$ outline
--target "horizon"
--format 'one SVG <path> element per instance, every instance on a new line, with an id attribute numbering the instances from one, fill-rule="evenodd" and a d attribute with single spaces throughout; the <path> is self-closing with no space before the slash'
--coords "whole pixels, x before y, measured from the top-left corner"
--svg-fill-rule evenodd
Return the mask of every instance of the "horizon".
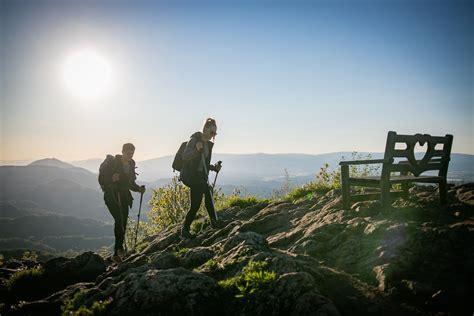
<path id="1" fill-rule="evenodd" d="M 95 157 L 83 159 L 78 159 L 68 160 L 62 159 L 55 157 L 39 157 L 41 158 L 29 159 L 0 160 L 0 166 L 8 166 L 8 163 L 21 163 L 30 164 L 30 163 L 42 160 L 57 160 L 61 162 L 73 164 L 75 162 L 82 162 L 96 160 L 102 160 L 106 158 L 100 157 Z M 346 153 L 353 153 L 353 151 L 339 151 L 335 152 L 328 152 L 316 154 L 296 153 L 266 153 L 262 152 L 248 153 L 225 153 L 217 152 L 213 155 L 277 155 L 292 155 L 311 156 L 332 155 Z M 134 158 L 135 162 L 141 162 L 158 159 L 173 157 L 174 153 L 166 155 L 149 158 L 139 160 Z M 374 151 L 372 152 L 354 152 L 357 154 L 383 154 L 383 151 Z M 451 152 L 451 155 L 461 155 L 474 156 L 474 154 L 470 154 L 458 152 Z M 415 153 L 422 153 L 425 151 L 415 151 Z M 19 164 L 18 166 L 23 166 Z"/>
<path id="2" fill-rule="evenodd" d="M 101 159 L 108 153 L 119 153 L 123 143 L 132 142 L 136 145 L 135 160 L 142 161 L 172 155 L 209 116 L 216 118 L 218 127 L 215 152 L 234 154 L 300 154 L 315 155 L 338 152 L 383 152 L 388 130 L 404 134 L 454 135 L 453 152 L 474 155 L 474 103 L 472 67 L 474 63 L 474 3 L 462 1 L 362 1 L 264 2 L 199 2 L 99 1 L 95 2 L 38 0 L 10 1 L 0 2 L 1 29 L 0 62 L 1 138 L 0 161 L 32 161 L 53 155 L 62 161 Z"/>

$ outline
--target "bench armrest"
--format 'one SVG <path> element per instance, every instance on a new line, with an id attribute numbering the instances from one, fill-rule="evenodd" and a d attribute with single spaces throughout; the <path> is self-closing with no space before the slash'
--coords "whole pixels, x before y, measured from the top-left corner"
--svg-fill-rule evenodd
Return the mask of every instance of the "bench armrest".
<path id="1" fill-rule="evenodd" d="M 374 159 L 370 160 L 366 160 L 348 161 L 342 161 L 338 164 L 341 166 L 348 165 L 352 165 L 369 164 L 378 164 L 386 162 L 384 159 Z"/>

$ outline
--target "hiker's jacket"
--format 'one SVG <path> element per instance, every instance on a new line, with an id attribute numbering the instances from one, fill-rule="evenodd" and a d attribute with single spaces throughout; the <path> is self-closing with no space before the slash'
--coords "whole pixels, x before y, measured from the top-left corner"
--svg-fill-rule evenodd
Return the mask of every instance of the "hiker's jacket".
<path id="1" fill-rule="evenodd" d="M 136 183 L 135 162 L 132 158 L 127 166 L 124 166 L 122 162 L 122 155 L 116 155 L 112 163 L 103 170 L 104 191 L 105 197 L 113 193 L 115 198 L 118 199 L 118 194 L 120 194 L 120 201 L 123 205 L 127 204 L 131 207 L 133 200 L 130 190 L 136 192 L 140 192 L 140 187 Z M 112 181 L 113 174 L 119 174 L 119 180 L 115 182 Z"/>
<path id="2" fill-rule="evenodd" d="M 202 132 L 197 132 L 190 136 L 190 139 L 187 144 L 183 154 L 183 158 L 184 162 L 183 167 L 181 171 L 180 177 L 185 183 L 189 181 L 198 177 L 206 179 L 208 178 L 208 174 L 210 170 L 215 170 L 215 166 L 210 164 L 212 154 L 212 150 L 214 143 L 208 140 L 205 144 L 202 140 Z M 197 151 L 196 146 L 197 142 L 203 142 L 204 147 L 201 151 Z M 206 174 L 202 165 L 202 155 L 204 152 L 205 159 L 204 159 L 207 171 Z"/>

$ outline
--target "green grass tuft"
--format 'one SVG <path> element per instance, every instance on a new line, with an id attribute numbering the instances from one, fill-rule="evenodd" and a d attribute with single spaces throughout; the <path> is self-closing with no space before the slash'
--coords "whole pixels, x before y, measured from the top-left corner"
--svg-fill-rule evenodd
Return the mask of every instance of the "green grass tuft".
<path id="1" fill-rule="evenodd" d="M 229 279 L 223 280 L 218 282 L 219 286 L 228 291 L 234 292 L 236 298 L 248 298 L 266 288 L 273 282 L 276 280 L 276 276 L 275 272 L 266 270 L 268 265 L 267 262 L 261 261 L 251 261 L 242 269 L 242 274 Z"/>

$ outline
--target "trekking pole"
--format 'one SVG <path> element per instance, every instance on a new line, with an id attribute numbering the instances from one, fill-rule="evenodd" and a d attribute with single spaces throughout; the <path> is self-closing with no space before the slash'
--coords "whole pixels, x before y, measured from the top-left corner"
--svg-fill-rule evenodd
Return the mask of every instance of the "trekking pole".
<path id="1" fill-rule="evenodd" d="M 142 206 L 142 202 L 144 193 L 143 191 L 141 192 L 140 201 L 139 210 L 137 218 L 136 235 L 135 233 L 134 250 L 133 248 L 134 252 L 136 250 L 137 242 L 138 233 L 140 218 L 141 210 Z"/>
<path id="2" fill-rule="evenodd" d="M 211 200 L 212 208 L 214 209 L 214 213 L 216 213 L 215 210 L 214 200 L 213 195 L 213 191 L 209 190 L 211 189 L 209 182 L 208 172 L 205 160 L 204 153 L 201 153 L 202 163 L 204 169 L 204 173 L 205 173 L 208 190 L 210 191 Z M 215 220 L 217 220 L 217 214 L 215 214 Z"/>
<path id="3" fill-rule="evenodd" d="M 212 192 L 214 192 L 214 188 L 215 188 L 216 181 L 219 171 L 216 171 L 216 173 L 212 188 Z M 217 164 L 217 166 L 220 166 L 218 167 L 222 166 L 222 161 L 218 161 Z"/>

